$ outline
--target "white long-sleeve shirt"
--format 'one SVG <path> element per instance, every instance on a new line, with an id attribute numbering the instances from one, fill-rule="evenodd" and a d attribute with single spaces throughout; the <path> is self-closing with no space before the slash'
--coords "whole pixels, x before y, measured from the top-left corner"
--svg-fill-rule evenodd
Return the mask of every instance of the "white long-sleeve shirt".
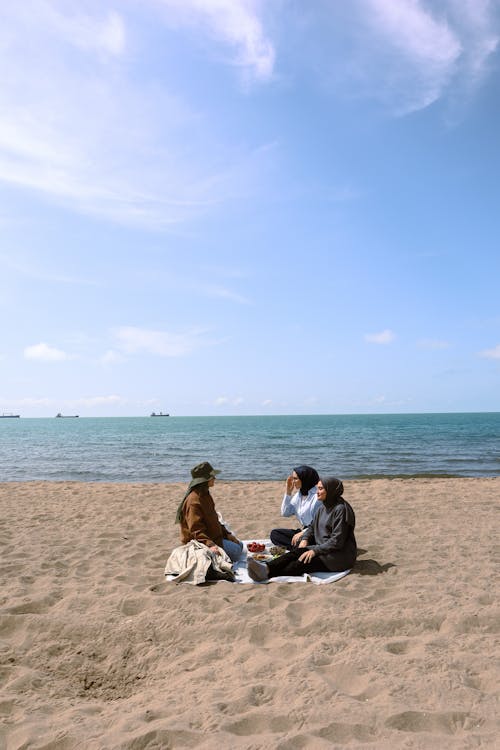
<path id="1" fill-rule="evenodd" d="M 285 493 L 282 503 L 281 510 L 281 515 L 287 517 L 295 515 L 303 526 L 308 526 L 312 521 L 319 503 L 316 492 L 316 486 L 309 491 L 307 496 L 301 495 L 300 491 L 296 492 L 293 496 Z"/>

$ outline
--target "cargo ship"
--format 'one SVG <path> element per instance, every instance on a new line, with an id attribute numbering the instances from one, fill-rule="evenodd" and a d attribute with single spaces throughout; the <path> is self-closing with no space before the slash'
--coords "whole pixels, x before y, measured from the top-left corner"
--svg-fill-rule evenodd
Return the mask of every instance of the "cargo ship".
<path id="1" fill-rule="evenodd" d="M 167 417 L 171 416 L 167 413 L 164 413 L 160 411 L 161 412 L 153 412 L 149 415 L 152 417 Z"/>
<path id="2" fill-rule="evenodd" d="M 1 415 L 0 413 L 0 418 L 20 418 L 20 414 L 8 413 L 2 413 Z"/>

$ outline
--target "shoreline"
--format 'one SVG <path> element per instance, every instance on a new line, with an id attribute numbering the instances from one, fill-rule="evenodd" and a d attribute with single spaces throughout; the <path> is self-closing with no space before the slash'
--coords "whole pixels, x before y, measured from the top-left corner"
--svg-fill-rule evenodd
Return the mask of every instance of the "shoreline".
<path id="1" fill-rule="evenodd" d="M 17 485 L 40 484 L 60 486 L 64 484 L 125 486 L 160 486 L 183 485 L 187 486 L 188 482 L 187 478 L 176 480 L 160 480 L 141 481 L 98 479 L 41 479 L 37 478 L 22 480 L 0 480 L 0 485 Z M 479 480 L 495 480 L 500 478 L 499 474 L 466 475 L 462 474 L 413 474 L 409 475 L 393 474 L 377 474 L 373 475 L 349 476 L 342 480 L 344 484 L 348 482 L 393 481 L 408 481 L 429 480 L 433 481 L 462 480 L 470 481 Z M 284 485 L 285 477 L 276 479 L 264 479 L 260 478 L 248 479 L 225 479 L 217 478 L 217 486 L 224 484 L 246 484 L 261 483 Z"/>
<path id="2" fill-rule="evenodd" d="M 0 596 L 0 710 L 4 724 L 0 734 L 7 747 L 102 750 L 139 750 L 151 747 L 248 748 L 383 748 L 413 747 L 423 750 L 495 747 L 498 734 L 498 602 L 495 522 L 500 494 L 500 477 L 346 479 L 344 495 L 356 510 L 359 557 L 350 575 L 328 586 L 305 584 L 233 585 L 225 582 L 198 587 L 164 582 L 163 569 L 170 550 L 179 544 L 174 512 L 187 483 L 135 483 L 60 481 L 0 482 L 1 591 Z M 213 493 L 216 505 L 240 538 L 262 538 L 276 525 L 294 527 L 293 519 L 279 518 L 283 481 L 217 481 Z"/>

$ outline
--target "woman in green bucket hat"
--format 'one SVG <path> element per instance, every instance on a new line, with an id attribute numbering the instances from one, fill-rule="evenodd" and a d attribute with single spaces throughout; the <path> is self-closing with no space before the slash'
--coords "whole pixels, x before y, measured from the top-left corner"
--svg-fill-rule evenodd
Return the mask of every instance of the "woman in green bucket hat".
<path id="1" fill-rule="evenodd" d="M 215 552 L 222 548 L 228 555 L 232 562 L 236 562 L 241 554 L 243 545 L 219 520 L 210 489 L 215 483 L 216 475 L 221 472 L 213 468 L 209 462 L 205 461 L 195 466 L 191 471 L 192 478 L 189 484 L 183 499 L 178 508 L 175 522 L 180 524 L 181 542 L 185 544 L 192 540 L 196 540 L 204 544 Z"/>

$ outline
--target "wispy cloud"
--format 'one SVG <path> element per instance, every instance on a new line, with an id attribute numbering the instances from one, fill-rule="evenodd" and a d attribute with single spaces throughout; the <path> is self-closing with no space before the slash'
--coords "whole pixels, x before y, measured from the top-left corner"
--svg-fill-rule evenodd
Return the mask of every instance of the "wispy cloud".
<path id="1" fill-rule="evenodd" d="M 126 16 L 135 3 L 125 6 L 120 14 L 93 1 L 83 5 L 70 1 L 62 6 L 50 0 L 28 0 L 22 3 L 3 5 L 0 9 L 0 67 L 3 73 L 0 94 L 0 181 L 23 190 L 34 191 L 73 210 L 125 224 L 164 229 L 204 213 L 234 199 L 244 184 L 246 193 L 260 179 L 253 163 L 270 159 L 257 148 L 220 142 L 217 130 L 207 114 L 188 104 L 184 89 L 177 90 L 176 78 L 165 71 L 154 80 L 133 66 L 137 48 L 147 49 L 148 41 L 144 27 L 131 27 Z M 188 26 L 196 18 L 216 36 L 237 49 L 235 61 L 265 78 L 273 65 L 256 9 L 244 2 L 187 2 L 164 4 L 164 27 L 183 18 Z M 128 45 L 129 32 L 133 35 L 132 50 Z M 150 1 L 157 9 L 162 3 Z"/>
<path id="2" fill-rule="evenodd" d="M 236 397 L 219 396 L 214 400 L 214 405 L 218 407 L 223 406 L 238 406 L 244 403 L 244 398 L 240 396 Z"/>
<path id="3" fill-rule="evenodd" d="M 54 405 L 53 400 L 46 397 L 25 397 L 18 399 L 4 399 L 0 400 L 0 404 L 5 408 L 14 409 L 19 409 L 23 407 L 50 407 Z"/>
<path id="4" fill-rule="evenodd" d="M 492 359 L 500 359 L 500 344 L 497 345 L 491 349 L 483 350 L 485 351 L 480 352 L 480 356 L 485 358 Z"/>
<path id="5" fill-rule="evenodd" d="M 101 364 L 106 365 L 112 365 L 122 363 L 127 359 L 122 354 L 114 350 L 109 349 L 101 356 L 100 360 Z"/>
<path id="6" fill-rule="evenodd" d="M 435 0 L 431 3 L 423 0 L 353 0 L 348 4 L 330 4 L 322 19 L 331 37 L 323 46 L 311 51 L 311 57 L 321 55 L 323 65 L 316 63 L 318 75 L 348 93 L 349 97 L 364 98 L 379 101 L 393 114 L 402 115 L 423 109 L 449 95 L 453 96 L 460 92 L 463 97 L 483 81 L 488 72 L 491 58 L 498 47 L 500 31 L 497 2 L 492 0 Z"/>
<path id="7" fill-rule="evenodd" d="M 365 340 L 370 343 L 386 345 L 391 343 L 395 338 L 395 334 L 391 329 L 386 329 L 382 331 L 375 333 L 365 334 Z"/>
<path id="8" fill-rule="evenodd" d="M 432 339 L 422 339 L 417 342 L 418 347 L 423 349 L 436 350 L 442 350 L 450 348 L 450 344 L 448 341 L 436 339 Z"/>
<path id="9" fill-rule="evenodd" d="M 207 296 L 224 299 L 244 305 L 250 304 L 250 300 L 246 297 L 225 287 L 216 285 L 207 285 L 203 287 L 203 289 Z"/>
<path id="10" fill-rule="evenodd" d="M 297 65 L 307 67 L 310 50 L 317 46 L 318 28 L 326 38 L 323 65 L 318 65 L 318 76 L 336 75 L 355 96 L 382 97 L 391 110 L 402 113 L 420 109 L 436 101 L 460 81 L 482 82 L 499 38 L 495 4 L 486 0 L 438 0 L 430 5 L 418 0 L 354 0 L 348 4 L 296 4 L 282 0 L 272 5 L 261 0 L 137 0 L 111 5 L 108 0 L 58 3 L 53 0 L 24 0 L 0 5 L 0 182 L 21 191 L 30 191 L 71 210 L 123 224 L 164 230 L 266 190 L 274 194 L 267 174 L 278 158 L 272 146 L 249 143 L 220 134 L 216 112 L 201 109 L 170 69 L 157 69 L 153 79 L 147 64 L 136 63 L 150 43 L 148 23 L 155 23 L 155 35 L 167 45 L 173 34 L 182 35 L 188 47 L 198 46 L 211 59 L 240 68 L 248 79 L 263 84 L 275 78 L 278 39 L 285 49 L 288 30 L 295 24 L 293 40 L 305 43 Z M 136 13 L 142 13 L 143 24 L 136 24 Z M 332 199 L 349 199 L 348 191 Z M 282 72 L 291 78 L 294 73 L 285 68 Z"/>
<path id="11" fill-rule="evenodd" d="M 163 17 L 165 23 L 174 27 L 189 26 L 200 30 L 217 41 L 222 43 L 233 52 L 229 62 L 242 68 L 256 79 L 267 80 L 272 76 L 275 60 L 275 51 L 273 43 L 266 34 L 261 18 L 263 3 L 258 0 L 158 0 L 167 11 Z"/>
<path id="12" fill-rule="evenodd" d="M 94 16 L 81 12 L 79 4 L 71 0 L 57 7 L 55 3 L 48 0 L 24 0 L 21 11 L 21 18 L 27 21 L 32 13 L 43 13 L 44 27 L 46 34 L 65 41 L 69 45 L 86 51 L 88 50 L 108 55 L 117 56 L 121 55 L 124 51 L 126 39 L 125 29 L 122 17 L 115 11 L 98 9 Z M 19 11 L 13 8 L 7 9 L 5 15 L 16 18 L 20 17 Z"/>
<path id="13" fill-rule="evenodd" d="M 40 342 L 40 343 L 26 347 L 24 350 L 24 359 L 48 362 L 66 361 L 72 357 L 62 350 L 50 346 L 44 342 Z"/>
<path id="14" fill-rule="evenodd" d="M 116 341 L 116 347 L 120 352 L 130 355 L 144 353 L 165 357 L 180 357 L 188 355 L 197 349 L 207 344 L 206 339 L 201 337 L 207 332 L 202 329 L 192 330 L 182 334 L 163 331 L 145 329 L 131 326 L 125 326 L 114 330 L 114 334 Z"/>
<path id="15" fill-rule="evenodd" d="M 400 87 L 411 80 L 412 84 L 402 105 L 406 111 L 425 107 L 437 100 L 453 74 L 462 50 L 462 45 L 458 36 L 447 22 L 434 16 L 419 0 L 400 0 L 396 3 L 391 0 L 364 0 L 370 13 L 370 22 L 377 36 L 384 40 L 387 55 L 386 61 L 395 65 L 391 71 L 388 66 L 383 72 L 391 88 Z M 398 61 L 388 59 L 397 55 Z"/>
<path id="16" fill-rule="evenodd" d="M 236 283 L 247 279 L 249 273 L 235 268 L 207 264 L 199 265 L 195 267 L 188 265 L 177 271 L 169 266 L 167 270 L 156 267 L 147 269 L 143 274 L 143 278 L 150 284 L 159 284 L 163 290 L 168 289 L 201 295 L 212 298 L 225 300 L 246 306 L 252 302 L 247 296 L 237 291 L 233 287 Z M 217 280 L 212 282 L 211 279 Z"/>
<path id="17" fill-rule="evenodd" d="M 13 260 L 4 254 L 0 254 L 0 265 L 16 273 L 33 279 L 61 284 L 65 284 L 88 285 L 97 286 L 100 282 L 90 279 L 81 278 L 69 275 L 53 270 L 41 269 L 38 264 L 32 261 Z"/>
<path id="18" fill-rule="evenodd" d="M 124 398 L 115 394 L 110 395 L 100 395 L 88 397 L 84 397 L 67 402 L 67 404 L 77 407 L 88 407 L 109 406 L 128 403 Z"/>

